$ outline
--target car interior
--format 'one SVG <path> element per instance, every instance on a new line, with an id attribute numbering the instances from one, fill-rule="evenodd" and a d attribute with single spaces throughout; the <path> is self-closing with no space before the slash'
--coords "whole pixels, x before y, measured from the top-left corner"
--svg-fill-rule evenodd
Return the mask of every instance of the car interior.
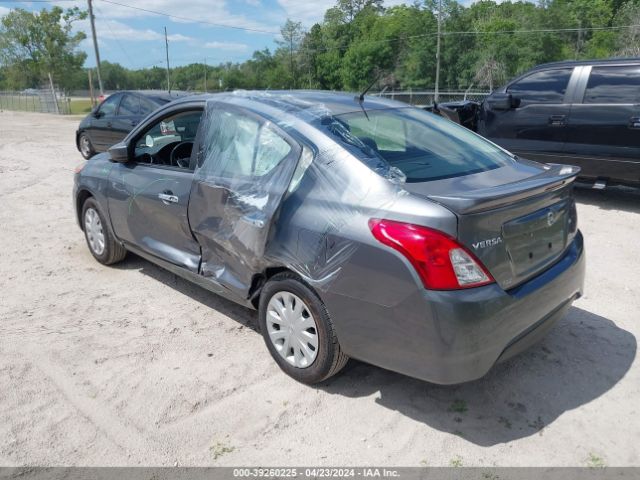
<path id="1" fill-rule="evenodd" d="M 183 112 L 166 117 L 138 136 L 135 141 L 135 161 L 139 163 L 193 170 L 191 163 L 191 154 L 203 110 Z"/>

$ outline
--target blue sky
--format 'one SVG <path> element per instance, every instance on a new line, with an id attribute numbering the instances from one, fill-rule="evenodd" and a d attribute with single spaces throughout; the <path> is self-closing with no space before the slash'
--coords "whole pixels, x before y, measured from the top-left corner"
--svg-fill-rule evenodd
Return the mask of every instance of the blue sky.
<path id="1" fill-rule="evenodd" d="M 250 57 L 253 51 L 267 47 L 273 50 L 279 29 L 287 18 L 302 22 L 307 27 L 321 20 L 325 11 L 335 4 L 334 0 L 93 0 L 101 59 L 119 63 L 128 68 L 149 67 L 155 65 L 164 66 L 164 38 L 163 27 L 167 27 L 169 38 L 170 61 L 173 66 L 206 61 L 210 64 L 242 61 Z M 12 7 L 19 7 L 29 10 L 48 8 L 55 4 L 65 7 L 76 5 L 86 9 L 86 0 L 64 0 L 55 2 L 14 2 L 0 1 L 0 16 L 6 14 Z M 88 53 L 86 66 L 95 66 L 88 20 L 78 24 L 77 28 L 86 32 L 88 37 L 80 47 Z M 139 9 L 161 12 L 184 18 L 171 18 L 144 11 Z M 405 3 L 400 0 L 385 0 L 385 7 Z M 212 24 L 246 28 L 254 31 L 216 26 Z M 196 19 L 203 23 L 188 20 Z"/>

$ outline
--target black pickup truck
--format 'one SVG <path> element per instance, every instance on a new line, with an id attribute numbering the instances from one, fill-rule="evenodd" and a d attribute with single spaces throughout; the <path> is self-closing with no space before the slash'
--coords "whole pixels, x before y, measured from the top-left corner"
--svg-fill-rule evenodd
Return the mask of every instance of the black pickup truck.
<path id="1" fill-rule="evenodd" d="M 527 72 L 491 94 L 481 103 L 465 101 L 439 104 L 436 108 L 440 113 L 477 132 L 506 149 L 523 157 L 542 162 L 568 164 L 580 166 L 582 179 L 594 182 L 595 188 L 603 188 L 608 184 L 623 184 L 640 187 L 640 58 L 635 59 L 561 62 L 541 65 Z"/>

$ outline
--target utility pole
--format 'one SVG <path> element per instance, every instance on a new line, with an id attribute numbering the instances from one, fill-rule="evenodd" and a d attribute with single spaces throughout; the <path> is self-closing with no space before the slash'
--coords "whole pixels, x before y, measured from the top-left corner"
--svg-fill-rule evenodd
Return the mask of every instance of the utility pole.
<path id="1" fill-rule="evenodd" d="M 96 60 L 96 66 L 100 95 L 104 95 L 103 83 L 102 82 L 100 70 L 100 58 L 98 45 L 95 27 L 95 22 L 92 5 L 92 0 L 88 0 L 88 7 L 91 27 L 94 47 Z"/>
<path id="2" fill-rule="evenodd" d="M 206 56 L 204 60 L 204 65 L 205 69 L 204 70 L 204 90 L 206 94 L 207 92 L 207 61 Z"/>
<path id="3" fill-rule="evenodd" d="M 169 58 L 168 43 L 167 30 L 165 25 L 164 29 L 165 37 L 166 56 L 167 78 L 167 87 L 168 93 L 171 93 L 170 78 L 170 71 Z"/>
<path id="4" fill-rule="evenodd" d="M 438 102 L 439 98 L 439 88 L 440 66 L 441 37 L 442 4 L 442 0 L 438 0 L 437 34 L 436 59 L 436 78 L 435 83 L 434 102 Z"/>
<path id="5" fill-rule="evenodd" d="M 87 70 L 88 74 L 89 90 L 90 94 L 91 104 L 92 108 L 96 106 L 94 91 L 93 86 L 92 73 L 91 69 Z"/>

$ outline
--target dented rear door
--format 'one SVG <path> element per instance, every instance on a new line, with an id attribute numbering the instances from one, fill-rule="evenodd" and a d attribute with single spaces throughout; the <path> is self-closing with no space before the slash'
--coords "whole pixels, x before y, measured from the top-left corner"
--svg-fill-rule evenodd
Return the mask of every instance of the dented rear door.
<path id="1" fill-rule="evenodd" d="M 253 276 L 265 268 L 264 252 L 282 200 L 289 186 L 301 152 L 300 146 L 278 127 L 250 111 L 216 101 L 208 101 L 203 120 L 197 156 L 197 163 L 188 211 L 191 228 L 202 250 L 201 274 L 244 298 L 248 296 Z"/>

